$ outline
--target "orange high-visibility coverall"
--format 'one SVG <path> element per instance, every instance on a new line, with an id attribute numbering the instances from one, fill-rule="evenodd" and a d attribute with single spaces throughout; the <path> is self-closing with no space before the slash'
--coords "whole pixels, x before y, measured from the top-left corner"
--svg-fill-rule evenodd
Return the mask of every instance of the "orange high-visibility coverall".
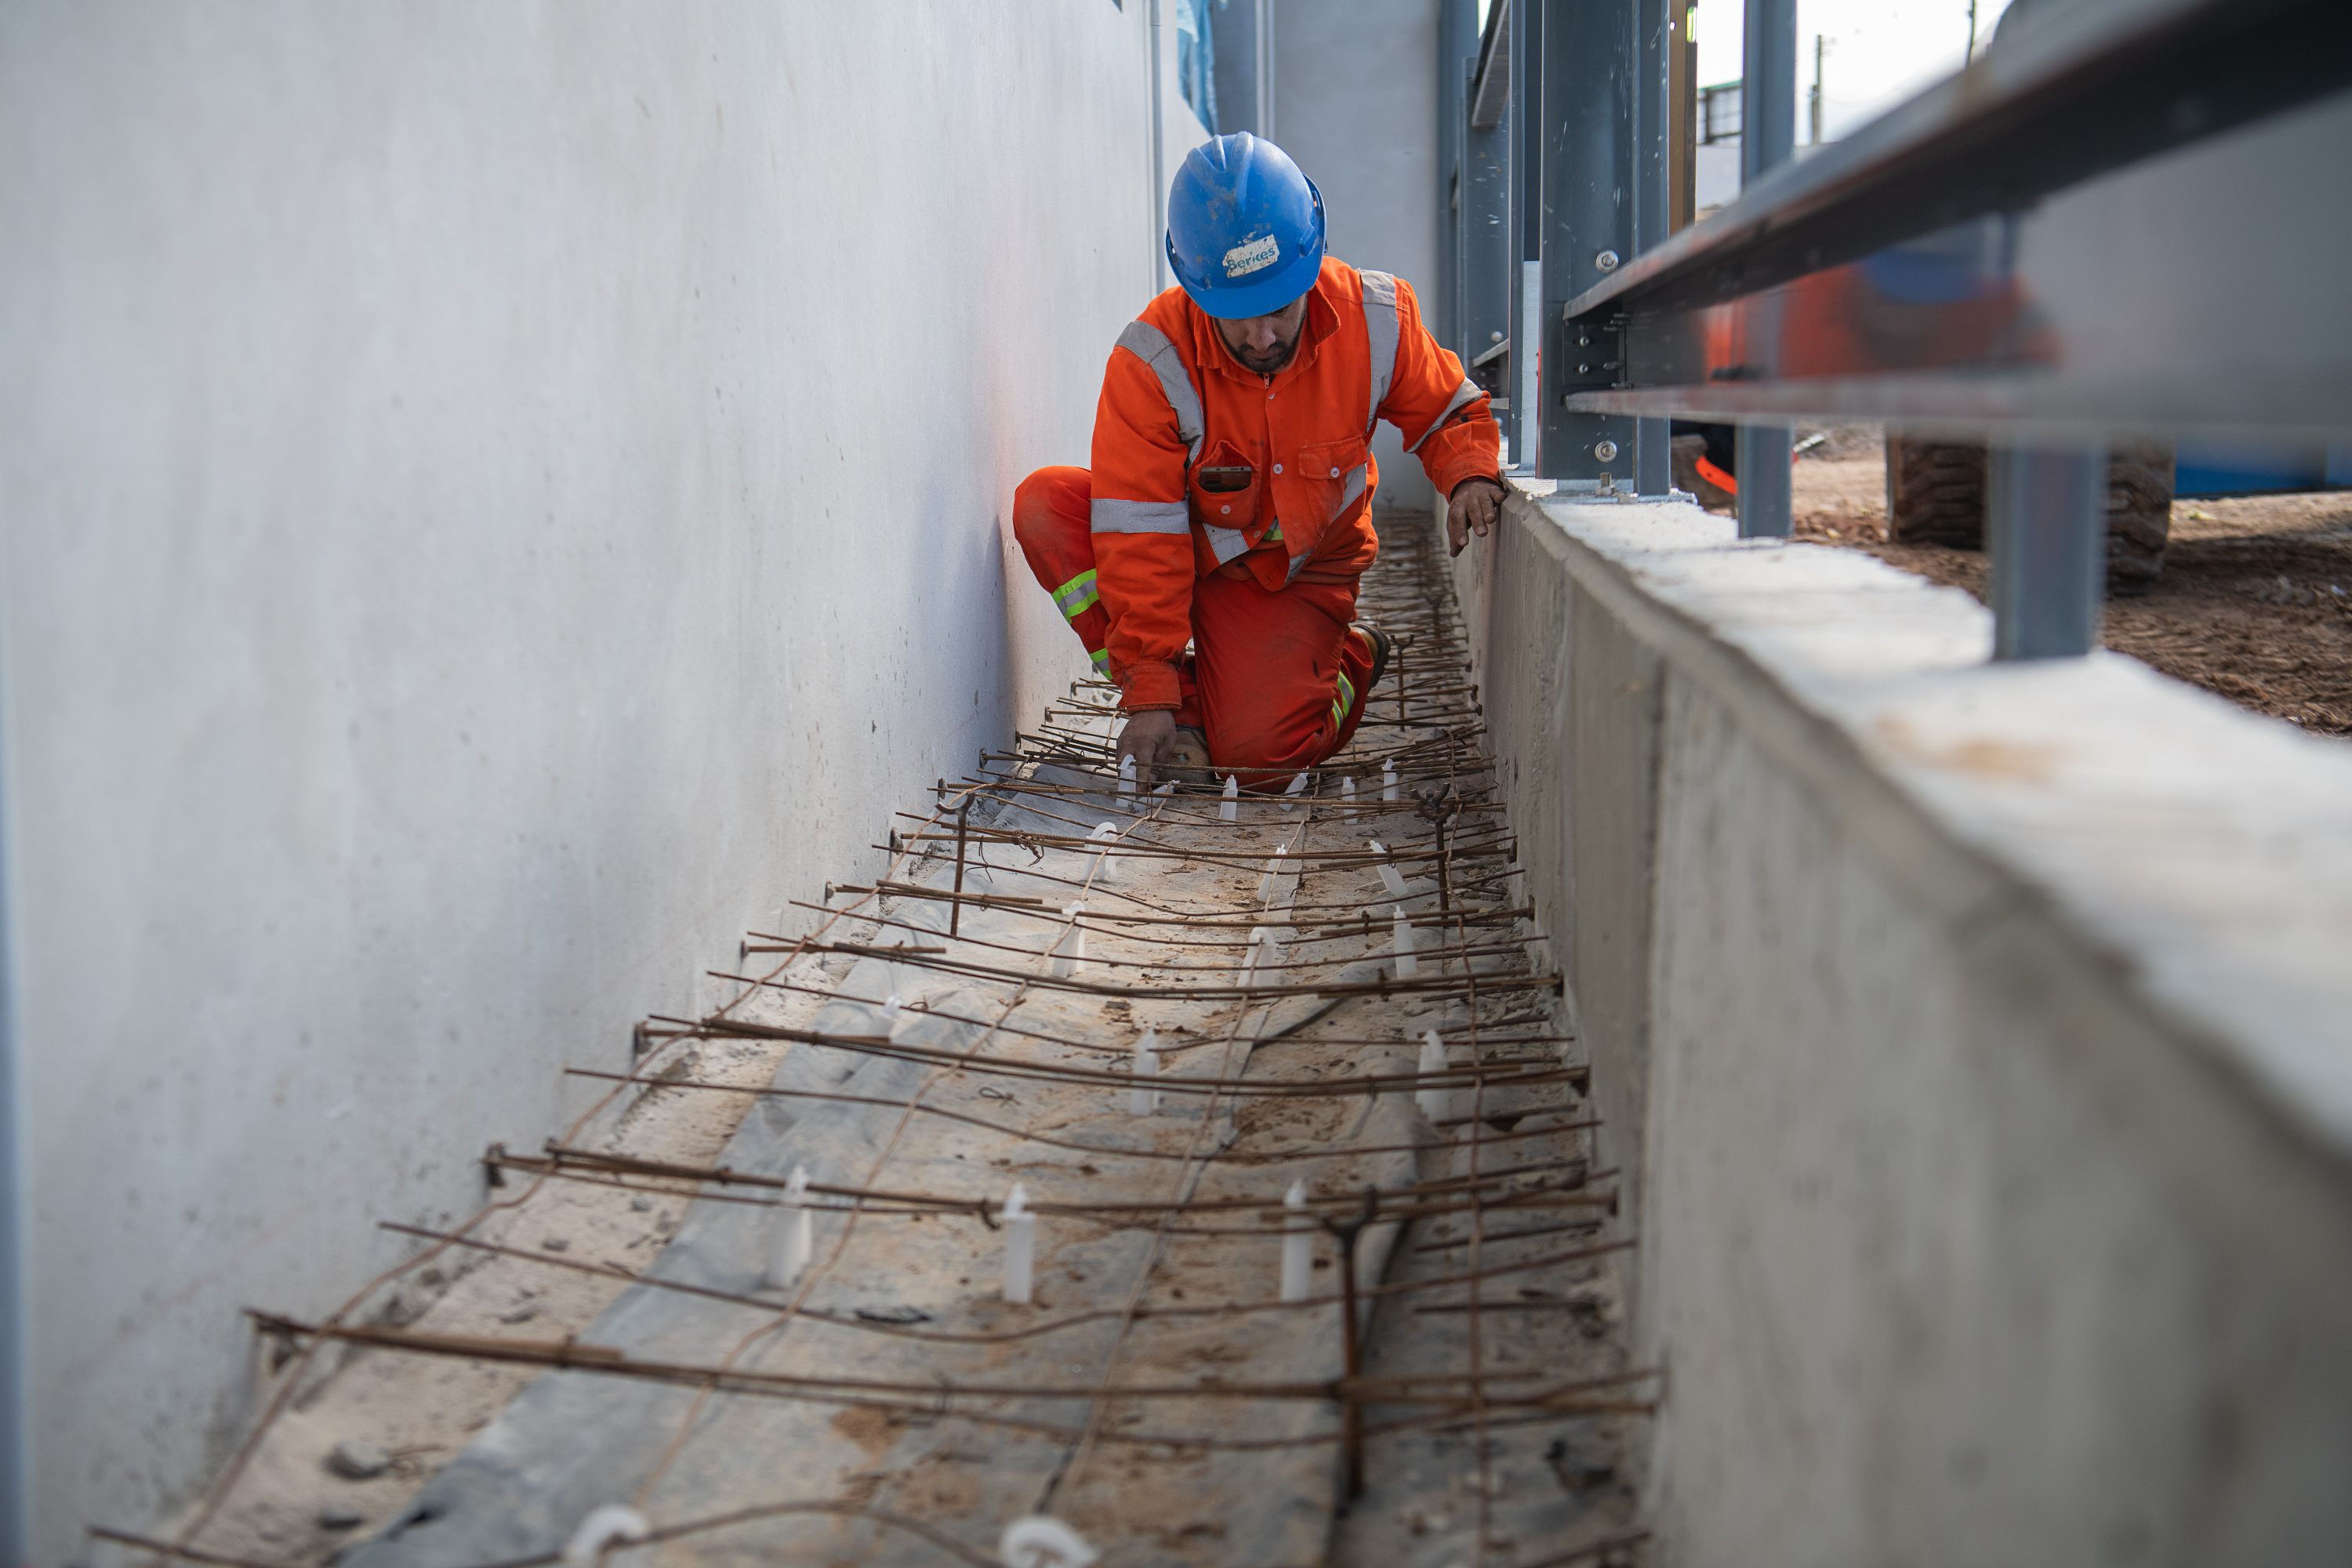
<path id="1" fill-rule="evenodd" d="M 1029 563 L 1100 668 L 1119 685 L 1126 710 L 1175 710 L 1178 722 L 1201 726 L 1216 766 L 1255 775 L 1285 774 L 1318 764 L 1348 742 L 1362 714 L 1372 656 L 1368 639 L 1350 632 L 1359 576 L 1378 555 L 1370 513 L 1379 478 L 1368 442 L 1377 417 L 1395 424 L 1441 495 L 1468 478 L 1498 476 L 1500 438 L 1485 395 L 1423 329 L 1408 283 L 1326 258 L 1290 363 L 1271 378 L 1245 370 L 1224 348 L 1213 321 L 1177 287 L 1165 290 L 1122 333 L 1107 367 L 1093 436 L 1092 468 L 1048 468 L 1032 474 L 1015 490 L 1014 531 Z"/>

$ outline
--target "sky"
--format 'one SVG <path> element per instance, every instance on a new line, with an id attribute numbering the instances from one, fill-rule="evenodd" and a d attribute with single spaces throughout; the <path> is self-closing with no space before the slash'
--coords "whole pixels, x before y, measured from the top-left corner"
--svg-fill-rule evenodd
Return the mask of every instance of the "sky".
<path id="1" fill-rule="evenodd" d="M 1799 142 L 1809 140 L 1808 96 L 1814 79 L 1814 38 L 1824 38 L 1825 140 L 1838 140 L 1962 65 L 1969 35 L 1969 0 L 1798 0 L 1799 68 Z M 1696 28 L 1699 49 L 1698 81 L 1703 87 L 1736 79 L 1741 75 L 1742 6 L 1738 0 L 1698 0 Z M 1977 44 L 1980 50 L 2010 0 L 1977 0 Z"/>

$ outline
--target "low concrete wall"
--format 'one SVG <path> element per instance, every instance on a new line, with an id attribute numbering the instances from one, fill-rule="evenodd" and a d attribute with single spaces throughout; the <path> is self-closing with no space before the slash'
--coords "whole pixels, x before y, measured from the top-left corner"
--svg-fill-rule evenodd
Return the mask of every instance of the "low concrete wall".
<path id="1" fill-rule="evenodd" d="M 1517 497 L 1456 568 L 1529 885 L 1571 975 L 1611 1163 L 1622 1164 L 1642 1246 L 1632 1305 L 1643 1355 L 1665 1373 L 1648 1486 L 1663 1563 L 1685 1564 L 2336 1563 L 2352 1537 L 2352 752 L 2243 712 L 2116 656 L 2033 666 L 1990 666 L 1990 619 L 1973 601 L 1846 552 L 1735 538 L 1731 523 L 1685 507 Z"/>

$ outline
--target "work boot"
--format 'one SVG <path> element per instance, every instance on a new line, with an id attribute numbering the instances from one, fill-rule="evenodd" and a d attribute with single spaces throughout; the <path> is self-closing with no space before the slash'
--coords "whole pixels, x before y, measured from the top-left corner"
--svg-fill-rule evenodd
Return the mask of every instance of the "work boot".
<path id="1" fill-rule="evenodd" d="M 1178 725 L 1159 771 L 1163 780 L 1175 782 L 1181 789 L 1218 788 L 1202 730 L 1197 727 Z"/>
<path id="2" fill-rule="evenodd" d="M 1389 664 L 1393 647 L 1392 639 L 1384 632 L 1369 621 L 1359 621 L 1353 624 L 1352 629 L 1363 635 L 1372 648 L 1372 665 L 1365 688 L 1367 694 L 1378 685 Z"/>

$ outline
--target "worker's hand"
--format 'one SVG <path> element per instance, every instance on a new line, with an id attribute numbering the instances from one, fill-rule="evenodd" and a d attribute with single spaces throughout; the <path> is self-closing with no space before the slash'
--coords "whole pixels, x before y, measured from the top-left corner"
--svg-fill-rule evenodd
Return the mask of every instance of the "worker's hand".
<path id="1" fill-rule="evenodd" d="M 1164 762 L 1173 742 L 1175 730 L 1174 714 L 1167 710 L 1151 710 L 1130 714 L 1118 741 L 1118 756 L 1122 759 L 1131 754 L 1136 758 L 1138 788 L 1147 787 L 1157 782 L 1156 770 Z"/>
<path id="2" fill-rule="evenodd" d="M 1499 510 L 1505 491 L 1499 479 L 1475 476 L 1457 484 L 1450 494 L 1446 523 L 1450 554 L 1458 555 L 1466 545 L 1473 531 L 1481 537 L 1486 536 Z"/>

